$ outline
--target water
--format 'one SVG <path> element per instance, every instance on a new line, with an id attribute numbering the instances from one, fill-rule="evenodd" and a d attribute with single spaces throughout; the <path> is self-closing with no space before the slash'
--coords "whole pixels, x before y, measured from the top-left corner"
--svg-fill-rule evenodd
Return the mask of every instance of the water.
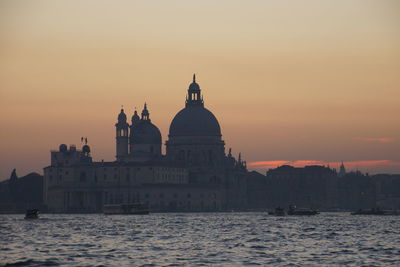
<path id="1" fill-rule="evenodd" d="M 106 216 L 101 214 L 87 215 L 65 215 L 45 214 L 38 220 L 24 220 L 22 215 L 0 215 L 0 265 L 29 266 L 237 266 L 255 265 L 302 266 L 327 265 L 371 265 L 400 266 L 400 216 L 352 216 L 347 213 L 324 213 L 316 216 L 304 217 L 297 216 L 279 217 L 270 216 L 265 213 L 168 213 L 164 214 Z"/>

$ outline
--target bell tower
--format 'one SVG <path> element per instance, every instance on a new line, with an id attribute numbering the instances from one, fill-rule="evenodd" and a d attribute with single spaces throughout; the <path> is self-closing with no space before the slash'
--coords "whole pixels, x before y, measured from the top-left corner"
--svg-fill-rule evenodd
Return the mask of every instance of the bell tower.
<path id="1" fill-rule="evenodd" d="M 140 118 L 137 112 L 136 108 L 135 107 L 134 114 L 131 119 L 131 123 L 129 137 L 129 152 L 132 156 L 134 149 L 134 138 L 135 132 L 140 123 Z"/>
<path id="2" fill-rule="evenodd" d="M 116 155 L 117 161 L 119 161 L 123 159 L 127 156 L 128 156 L 129 135 L 128 133 L 129 125 L 127 122 L 127 118 L 125 114 L 123 109 L 121 109 L 121 111 L 119 115 L 118 116 L 118 121 L 115 125 L 116 129 Z"/>

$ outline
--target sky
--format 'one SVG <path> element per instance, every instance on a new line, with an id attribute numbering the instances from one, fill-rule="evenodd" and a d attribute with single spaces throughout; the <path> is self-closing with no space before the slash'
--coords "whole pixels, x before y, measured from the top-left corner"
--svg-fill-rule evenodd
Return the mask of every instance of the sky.
<path id="1" fill-rule="evenodd" d="M 250 169 L 262 172 L 284 164 L 299 166 L 314 164 L 337 168 L 342 161 L 348 169 L 372 173 L 400 173 L 400 1 L 339 0 L 259 1 L 212 0 L 198 1 L 66 1 L 39 1 L 0 0 L 0 179 L 7 179 L 14 167 L 20 177 L 32 171 L 42 173 L 42 169 L 50 164 L 50 150 L 55 149 L 62 143 L 80 145 L 81 136 L 87 136 L 94 160 L 115 161 L 115 123 L 122 104 L 129 118 L 136 107 L 139 113 L 147 101 L 152 122 L 160 128 L 164 143 L 167 139 L 169 125 L 175 114 L 183 107 L 187 88 L 194 72 L 203 92 L 206 108 L 212 111 L 219 121 L 227 151 L 231 146 L 234 156 L 241 152 Z"/>

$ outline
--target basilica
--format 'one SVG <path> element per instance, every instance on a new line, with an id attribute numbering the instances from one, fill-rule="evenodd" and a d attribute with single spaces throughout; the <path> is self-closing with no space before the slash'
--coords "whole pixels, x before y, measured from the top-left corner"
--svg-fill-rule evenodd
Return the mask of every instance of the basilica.
<path id="1" fill-rule="evenodd" d="M 118 115 L 115 126 L 116 134 L 116 160 L 111 162 L 93 162 L 91 156 L 91 148 L 86 143 L 79 149 L 75 146 L 60 145 L 58 150 L 51 152 L 51 165 L 44 168 L 44 199 L 49 212 L 101 212 L 104 204 L 144 203 L 153 211 L 217 211 L 246 209 L 247 205 L 246 179 L 248 174 L 246 162 L 242 160 L 240 154 L 237 159 L 232 156 L 231 149 L 226 153 L 219 123 L 213 113 L 206 108 L 200 87 L 193 74 L 193 80 L 188 89 L 184 108 L 177 113 L 170 124 L 168 138 L 165 143 L 166 155 L 162 154 L 162 137 L 159 129 L 151 120 L 150 111 L 145 103 L 140 117 L 136 110 L 129 121 L 123 108 Z"/>

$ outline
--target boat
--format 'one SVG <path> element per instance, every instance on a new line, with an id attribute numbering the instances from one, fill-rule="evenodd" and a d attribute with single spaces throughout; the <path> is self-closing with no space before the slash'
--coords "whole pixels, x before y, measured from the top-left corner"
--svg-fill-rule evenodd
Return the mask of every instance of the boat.
<path id="1" fill-rule="evenodd" d="M 26 211 L 25 218 L 26 219 L 38 219 L 39 217 L 39 210 L 37 209 L 29 209 Z"/>
<path id="2" fill-rule="evenodd" d="M 149 214 L 149 210 L 147 206 L 143 204 L 139 203 L 134 203 L 130 204 L 112 204 L 104 205 L 103 208 L 103 213 L 107 215 L 128 214 L 135 214 L 140 215 Z"/>
<path id="3" fill-rule="evenodd" d="M 284 208 L 278 207 L 273 211 L 268 211 L 269 216 L 270 215 L 281 216 L 285 216 L 286 214 Z"/>
<path id="4" fill-rule="evenodd" d="M 297 208 L 296 206 L 292 205 L 290 205 L 287 214 L 290 215 L 306 215 L 310 216 L 311 215 L 316 215 L 320 213 L 316 210 L 308 208 Z"/>
<path id="5" fill-rule="evenodd" d="M 400 215 L 400 211 L 396 210 L 382 210 L 378 208 L 376 209 L 372 208 L 374 209 L 368 209 L 362 210 L 364 209 L 358 209 L 360 210 L 351 213 L 351 215 Z"/>

